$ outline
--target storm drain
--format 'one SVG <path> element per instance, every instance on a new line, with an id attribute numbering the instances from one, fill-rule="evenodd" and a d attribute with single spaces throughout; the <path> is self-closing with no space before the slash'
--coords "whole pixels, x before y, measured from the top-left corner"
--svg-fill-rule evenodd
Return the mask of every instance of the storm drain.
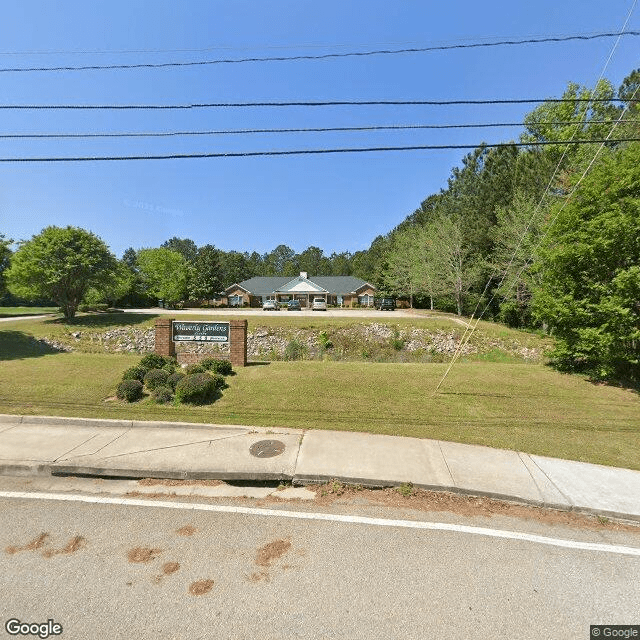
<path id="1" fill-rule="evenodd" d="M 250 448 L 250 454 L 259 458 L 266 458 L 278 456 L 283 453 L 285 449 L 285 445 L 283 442 L 276 440 L 262 440 L 253 444 Z"/>

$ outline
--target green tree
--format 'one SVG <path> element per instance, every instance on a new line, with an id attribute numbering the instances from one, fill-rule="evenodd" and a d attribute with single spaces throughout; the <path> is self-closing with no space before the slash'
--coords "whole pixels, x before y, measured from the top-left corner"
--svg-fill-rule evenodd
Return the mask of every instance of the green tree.
<path id="1" fill-rule="evenodd" d="M 298 271 L 297 256 L 295 251 L 286 245 L 281 244 L 264 256 L 263 263 L 264 275 L 269 276 L 295 276 Z"/>
<path id="2" fill-rule="evenodd" d="M 116 259 L 102 240 L 92 233 L 79 228 L 68 226 L 64 228 L 50 226 L 28 241 L 22 242 L 12 259 L 11 266 L 6 274 L 9 288 L 12 293 L 27 299 L 48 298 L 58 303 L 66 319 L 73 319 L 78 306 L 89 288 L 94 287 L 99 288 L 112 277 L 117 265 Z"/>
<path id="3" fill-rule="evenodd" d="M 640 381 L 640 143 L 631 143 L 613 152 L 606 152 L 562 210 L 558 211 L 541 250 L 540 271 L 541 282 L 534 294 L 534 311 L 537 317 L 550 326 L 556 339 L 556 347 L 552 355 L 553 361 L 559 369 L 586 372 L 597 378 L 619 378 Z"/>
<path id="4" fill-rule="evenodd" d="M 137 261 L 140 277 L 147 294 L 172 304 L 184 299 L 186 295 L 188 268 L 187 262 L 181 254 L 166 248 L 157 248 L 155 249 L 142 249 L 138 252 Z"/>
<path id="5" fill-rule="evenodd" d="M 12 253 L 10 247 L 13 241 L 5 238 L 4 234 L 0 234 L 0 298 L 2 298 L 6 292 L 6 283 L 5 272 L 9 266 Z"/>
<path id="6" fill-rule="evenodd" d="M 198 249 L 196 244 L 193 240 L 185 238 L 183 239 L 177 237 L 173 237 L 161 244 L 161 248 L 172 250 L 182 255 L 187 263 L 193 263 L 197 256 Z"/>
<path id="7" fill-rule="evenodd" d="M 220 252 L 212 245 L 208 244 L 199 248 L 195 261 L 190 267 L 189 288 L 189 297 L 193 299 L 209 299 L 213 297 L 222 289 L 222 285 L 220 261 Z"/>
<path id="8" fill-rule="evenodd" d="M 510 325 L 520 327 L 530 323 L 530 304 L 535 278 L 532 267 L 535 259 L 535 252 L 543 233 L 549 213 L 534 198 L 518 193 L 509 206 L 497 208 L 497 224 L 492 230 L 494 238 L 494 249 L 490 260 L 493 272 L 500 283 L 494 294 L 501 299 L 501 319 Z"/>
<path id="9" fill-rule="evenodd" d="M 458 316 L 462 314 L 463 308 L 466 296 L 473 286 L 477 284 L 485 262 L 477 255 L 469 242 L 465 239 L 463 222 L 460 216 L 453 216 L 441 215 L 433 221 L 430 230 L 432 241 L 429 254 L 431 272 L 441 291 L 454 297 Z"/>
<path id="10" fill-rule="evenodd" d="M 300 271 L 304 271 L 308 273 L 309 276 L 328 275 L 330 272 L 330 264 L 328 259 L 321 248 L 314 246 L 310 246 L 298 255 L 298 263 Z"/>
<path id="11" fill-rule="evenodd" d="M 413 307 L 413 297 L 416 292 L 416 288 L 420 258 L 416 235 L 407 229 L 395 235 L 386 256 L 386 265 L 383 272 L 384 291 L 388 291 L 397 296 L 408 295 L 411 307 Z"/>

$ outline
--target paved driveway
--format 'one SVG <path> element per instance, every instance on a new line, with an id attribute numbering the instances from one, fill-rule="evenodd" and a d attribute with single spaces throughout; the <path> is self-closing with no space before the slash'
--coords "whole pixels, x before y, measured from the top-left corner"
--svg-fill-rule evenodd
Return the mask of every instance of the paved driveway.
<path id="1" fill-rule="evenodd" d="M 150 309 L 126 309 L 125 312 L 132 313 L 167 314 L 174 316 L 189 314 L 197 314 L 217 316 L 276 316 L 289 315 L 293 317 L 301 315 L 306 316 L 331 317 L 377 317 L 381 318 L 406 317 L 415 317 L 419 314 L 414 310 L 408 309 L 397 309 L 393 311 L 381 311 L 374 309 L 329 309 L 325 311 L 313 311 L 309 309 L 304 309 L 290 312 L 284 309 L 277 311 L 264 311 L 254 308 L 222 309 L 200 308 L 177 310 L 169 310 L 157 308 Z"/>

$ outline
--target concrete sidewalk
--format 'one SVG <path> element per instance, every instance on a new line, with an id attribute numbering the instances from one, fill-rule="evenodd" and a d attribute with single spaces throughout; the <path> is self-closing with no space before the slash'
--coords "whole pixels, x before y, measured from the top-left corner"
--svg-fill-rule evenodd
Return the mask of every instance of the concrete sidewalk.
<path id="1" fill-rule="evenodd" d="M 0 475 L 86 474 L 100 476 L 171 478 L 175 479 L 288 480 L 298 485 L 333 480 L 366 486 L 392 486 L 410 482 L 416 487 L 491 497 L 536 505 L 640 521 L 640 472 L 460 443 L 348 432 L 312 431 L 219 425 L 0 415 Z"/>

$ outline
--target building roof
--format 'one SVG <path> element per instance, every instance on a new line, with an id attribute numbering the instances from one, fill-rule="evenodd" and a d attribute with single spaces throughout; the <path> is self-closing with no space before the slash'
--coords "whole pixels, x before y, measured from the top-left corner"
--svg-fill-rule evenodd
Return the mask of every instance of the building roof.
<path id="1" fill-rule="evenodd" d="M 263 296 L 277 293 L 301 292 L 310 293 L 319 292 L 337 295 L 345 295 L 352 294 L 367 286 L 376 289 L 371 284 L 359 278 L 352 276 L 314 276 L 305 278 L 301 275 L 293 278 L 289 276 L 281 277 L 254 277 L 228 287 L 225 291 L 229 290 L 233 287 L 238 286 L 255 296 Z"/>

